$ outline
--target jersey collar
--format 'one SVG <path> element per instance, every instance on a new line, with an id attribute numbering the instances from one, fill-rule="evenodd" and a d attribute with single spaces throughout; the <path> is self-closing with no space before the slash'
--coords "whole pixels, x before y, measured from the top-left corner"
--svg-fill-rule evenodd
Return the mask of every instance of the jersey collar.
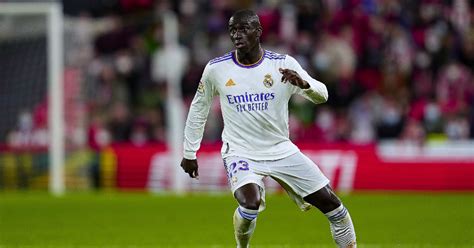
<path id="1" fill-rule="evenodd" d="M 266 50 L 263 49 L 263 51 L 262 55 L 257 62 L 250 64 L 244 64 L 239 62 L 237 58 L 236 51 L 235 49 L 232 53 L 232 59 L 234 63 L 240 67 L 250 69 L 248 68 L 252 68 L 256 67 L 262 63 L 264 59 L 265 53 L 266 55 Z"/>

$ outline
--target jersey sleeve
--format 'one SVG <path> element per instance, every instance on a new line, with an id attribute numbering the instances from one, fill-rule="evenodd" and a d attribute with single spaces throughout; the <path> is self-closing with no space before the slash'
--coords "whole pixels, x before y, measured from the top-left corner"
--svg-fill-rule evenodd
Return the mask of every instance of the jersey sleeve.
<path id="1" fill-rule="evenodd" d="M 302 95 L 302 96 L 316 104 L 323 103 L 327 101 L 328 97 L 328 91 L 326 86 L 321 82 L 311 77 L 292 56 L 287 55 L 285 62 L 288 69 L 291 69 L 295 71 L 300 75 L 302 79 L 309 83 L 310 88 L 306 89 L 302 89 L 296 86 L 292 85 L 292 93 Z"/>
<path id="2" fill-rule="evenodd" d="M 213 97 L 217 94 L 213 82 L 209 63 L 205 68 L 189 110 L 184 131 L 184 146 L 183 157 L 187 159 L 196 159 L 196 153 L 200 147 L 203 136 L 205 125 Z"/>

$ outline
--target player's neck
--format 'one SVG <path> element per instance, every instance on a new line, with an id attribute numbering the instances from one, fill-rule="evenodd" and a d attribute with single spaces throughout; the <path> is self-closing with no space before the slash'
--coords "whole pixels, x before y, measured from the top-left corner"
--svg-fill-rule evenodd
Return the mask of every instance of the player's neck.
<path id="1" fill-rule="evenodd" d="M 236 56 L 239 63 L 246 65 L 253 64 L 259 61 L 262 57 L 264 52 L 260 45 L 260 44 L 256 46 L 249 51 L 248 52 L 244 52 L 236 50 Z"/>

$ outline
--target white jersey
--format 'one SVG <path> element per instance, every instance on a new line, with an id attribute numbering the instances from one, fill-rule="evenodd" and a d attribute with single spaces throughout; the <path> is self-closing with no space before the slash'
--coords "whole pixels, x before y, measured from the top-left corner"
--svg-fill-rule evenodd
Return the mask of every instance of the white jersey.
<path id="1" fill-rule="evenodd" d="M 299 94 L 315 103 L 322 103 L 327 101 L 328 93 L 325 85 L 309 76 L 306 72 L 292 56 L 279 54 L 265 50 L 261 59 L 254 64 L 246 65 L 239 63 L 234 51 L 210 61 L 205 68 L 195 96 L 192 102 L 187 118 L 184 137 L 184 159 L 196 159 L 196 153 L 200 146 L 208 113 L 214 96 L 219 95 L 224 124 L 222 136 L 223 144 L 221 151 L 223 158 L 230 156 L 237 156 L 257 160 L 275 160 L 287 157 L 300 150 L 289 140 L 288 113 L 288 104 L 290 97 L 294 94 Z M 279 68 L 295 70 L 302 78 L 310 84 L 310 88 L 304 90 L 289 83 L 284 83 L 280 80 L 283 75 L 279 72 Z"/>

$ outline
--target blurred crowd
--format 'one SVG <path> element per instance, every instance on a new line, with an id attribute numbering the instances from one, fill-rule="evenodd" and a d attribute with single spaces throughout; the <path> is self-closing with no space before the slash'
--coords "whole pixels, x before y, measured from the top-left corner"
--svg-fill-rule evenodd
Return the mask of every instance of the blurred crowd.
<path id="1" fill-rule="evenodd" d="M 89 146 L 96 148 L 111 142 L 132 142 L 140 145 L 149 142 L 165 142 L 167 84 L 158 58 L 164 47 L 162 15 L 168 11 L 176 12 L 179 23 L 179 38 L 183 59 L 186 63 L 185 72 L 180 82 L 186 110 L 194 95 L 204 67 L 209 60 L 232 50 L 227 28 L 228 19 L 236 9 L 251 8 L 258 13 L 263 29 L 262 43 L 265 49 L 292 55 L 313 77 L 326 84 L 329 90 L 329 102 L 322 105 L 314 105 L 298 97 L 292 98 L 290 105 L 290 133 L 292 140 L 304 142 L 343 142 L 365 144 L 387 139 L 421 143 L 431 140 L 465 140 L 474 138 L 474 21 L 473 2 L 466 0 L 443 1 L 439 0 L 398 1 L 380 0 L 302 0 L 298 1 L 268 0 L 255 1 L 207 0 L 156 1 L 146 0 L 129 1 L 122 0 L 120 11 L 97 17 L 85 12 L 66 20 L 66 67 L 79 71 L 87 106 L 88 119 L 87 124 Z M 207 121 L 204 142 L 219 141 L 223 125 L 217 98 Z"/>

